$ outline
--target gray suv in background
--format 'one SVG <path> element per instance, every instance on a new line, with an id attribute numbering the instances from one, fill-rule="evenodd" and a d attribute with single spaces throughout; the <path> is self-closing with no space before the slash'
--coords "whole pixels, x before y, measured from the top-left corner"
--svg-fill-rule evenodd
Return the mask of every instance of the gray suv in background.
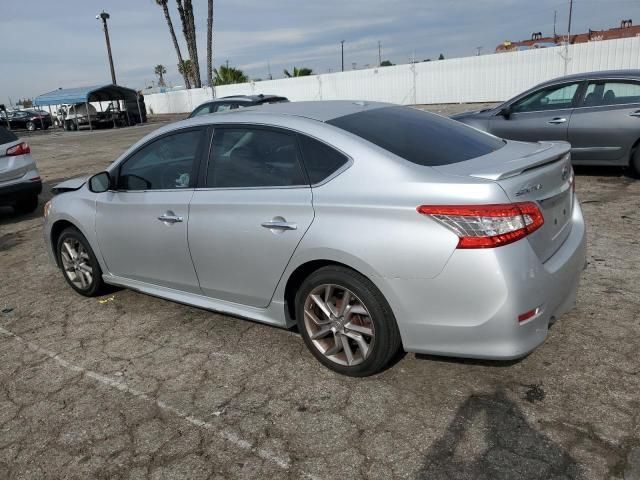
<path id="1" fill-rule="evenodd" d="M 640 174 L 640 84 L 640 70 L 622 70 L 585 73 L 562 77 L 542 83 L 496 107 L 473 112 L 467 112 L 452 116 L 454 119 L 502 138 L 526 141 L 568 141 L 571 145 L 572 163 L 578 165 L 596 165 L 629 166 L 636 174 Z"/>
<path id="2" fill-rule="evenodd" d="M 18 213 L 29 213 L 34 211 L 38 204 L 38 196 L 42 190 L 42 182 L 34 160 L 31 155 L 29 145 L 21 140 L 12 132 L 0 125 L 0 205 L 9 205 L 14 207 Z"/>

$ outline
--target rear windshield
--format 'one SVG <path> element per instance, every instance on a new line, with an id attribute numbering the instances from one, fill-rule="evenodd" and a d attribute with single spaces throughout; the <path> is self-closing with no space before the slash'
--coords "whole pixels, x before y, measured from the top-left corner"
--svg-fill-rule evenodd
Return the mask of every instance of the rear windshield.
<path id="1" fill-rule="evenodd" d="M 4 127 L 0 125 L 0 145 L 16 141 L 18 138 L 14 133 L 8 130 Z"/>
<path id="2" fill-rule="evenodd" d="M 393 106 L 364 111 L 337 118 L 326 122 L 359 136 L 372 143 L 413 163 L 425 166 L 435 166 L 451 164 L 488 154 L 504 146 L 504 141 L 447 118 L 432 114 L 410 107 Z"/>

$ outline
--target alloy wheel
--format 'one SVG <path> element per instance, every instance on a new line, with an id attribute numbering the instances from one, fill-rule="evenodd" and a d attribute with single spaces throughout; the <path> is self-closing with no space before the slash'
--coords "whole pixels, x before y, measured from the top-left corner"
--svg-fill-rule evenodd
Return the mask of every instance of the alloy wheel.
<path id="1" fill-rule="evenodd" d="M 304 304 L 304 326 L 315 348 L 330 361 L 343 366 L 354 366 L 363 363 L 371 353 L 374 345 L 375 335 L 374 323 L 365 304 L 349 289 L 335 284 L 324 284 L 316 287 L 308 294 Z"/>
<path id="2" fill-rule="evenodd" d="M 82 290 L 86 290 L 90 288 L 93 282 L 93 270 L 90 263 L 90 256 L 86 248 L 79 240 L 72 238 L 67 238 L 62 243 L 61 256 L 64 272 L 68 279 L 78 288 Z"/>

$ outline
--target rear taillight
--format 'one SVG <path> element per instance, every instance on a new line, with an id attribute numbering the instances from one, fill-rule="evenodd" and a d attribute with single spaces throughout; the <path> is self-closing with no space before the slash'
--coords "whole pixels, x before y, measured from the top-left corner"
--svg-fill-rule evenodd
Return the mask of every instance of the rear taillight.
<path id="1" fill-rule="evenodd" d="M 6 152 L 6 156 L 15 156 L 22 155 L 30 153 L 30 149 L 29 145 L 25 142 L 21 143 L 7 149 Z"/>
<path id="2" fill-rule="evenodd" d="M 455 233 L 459 238 L 458 248 L 462 249 L 483 248 L 492 248 L 508 244 L 521 239 L 530 234 L 542 226 L 544 222 L 543 216 L 536 204 L 532 202 L 523 202 L 510 204 L 472 205 L 423 205 L 416 208 L 419 213 L 429 216 Z"/>

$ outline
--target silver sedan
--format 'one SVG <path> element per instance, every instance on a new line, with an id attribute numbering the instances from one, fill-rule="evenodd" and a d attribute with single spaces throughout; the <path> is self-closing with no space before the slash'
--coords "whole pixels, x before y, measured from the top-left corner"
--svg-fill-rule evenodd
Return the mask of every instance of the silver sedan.
<path id="1" fill-rule="evenodd" d="M 585 224 L 576 198 L 568 144 L 508 142 L 448 119 L 411 108 L 387 104 L 343 101 L 283 103 L 194 118 L 160 128 L 131 147 L 103 173 L 62 183 L 45 209 L 45 237 L 52 258 L 71 287 L 84 296 L 100 295 L 109 284 L 286 328 L 297 326 L 311 353 L 326 366 L 342 374 L 365 377 L 384 369 L 401 350 L 441 355 L 508 360 L 526 355 L 544 341 L 550 324 L 573 306 L 585 257 Z"/>

